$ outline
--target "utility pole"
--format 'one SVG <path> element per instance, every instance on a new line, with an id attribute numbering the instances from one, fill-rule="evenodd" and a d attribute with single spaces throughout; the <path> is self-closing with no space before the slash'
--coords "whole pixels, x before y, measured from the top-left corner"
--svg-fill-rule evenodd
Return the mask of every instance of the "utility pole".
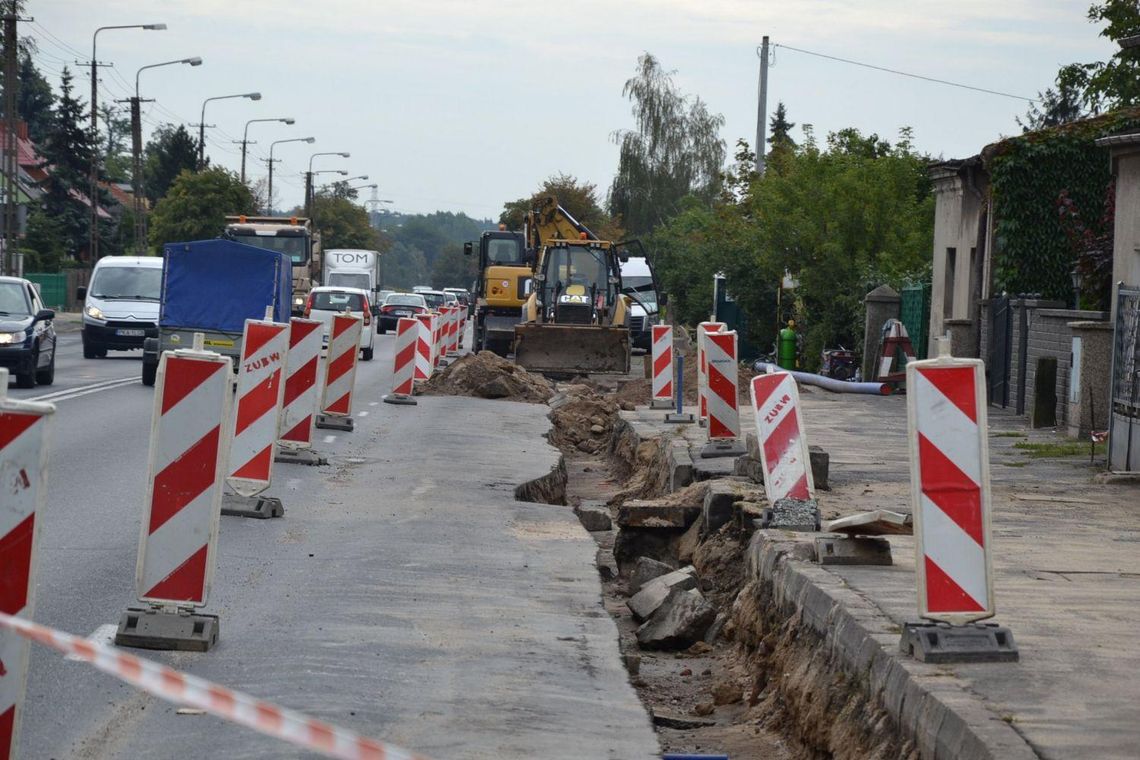
<path id="1" fill-rule="evenodd" d="M 757 123 L 756 130 L 756 171 L 758 175 L 763 175 L 765 168 L 766 139 L 767 121 L 766 109 L 768 82 L 769 52 L 769 38 L 766 34 L 762 39 L 762 44 L 758 49 L 760 64 Z"/>
<path id="2" fill-rule="evenodd" d="M 99 258 L 98 247 L 99 242 L 98 227 L 98 206 L 97 202 L 98 192 L 99 144 L 97 126 L 97 104 L 98 88 L 97 69 L 101 64 L 97 61 L 93 42 L 92 58 L 90 62 L 91 74 L 90 114 L 91 154 L 89 185 L 90 212 L 89 223 L 89 247 L 88 256 L 92 267 Z"/>
<path id="3" fill-rule="evenodd" d="M 4 203 L 3 216 L 4 249 L 3 254 L 3 273 L 10 275 L 19 275 L 18 241 L 19 233 L 18 215 L 19 171 L 17 134 L 18 46 L 17 23 L 19 19 L 16 1 L 12 0 L 3 18 L 4 60 L 4 73 L 3 196 Z"/>
<path id="4" fill-rule="evenodd" d="M 273 205 L 273 182 L 274 164 L 282 159 L 276 159 L 270 158 L 265 160 L 268 166 L 268 183 L 266 201 L 266 215 L 272 216 L 273 212 L 272 203 Z"/>
<path id="5" fill-rule="evenodd" d="M 146 216 L 143 197 L 144 191 L 144 183 L 142 159 L 141 111 L 140 106 L 142 99 L 136 96 L 129 99 L 131 114 L 132 155 L 132 184 L 135 245 L 137 255 L 141 256 L 146 255 L 146 239 L 147 235 Z"/>
<path id="6" fill-rule="evenodd" d="M 312 219 L 313 195 L 313 171 L 307 171 L 305 175 L 305 217 Z"/>

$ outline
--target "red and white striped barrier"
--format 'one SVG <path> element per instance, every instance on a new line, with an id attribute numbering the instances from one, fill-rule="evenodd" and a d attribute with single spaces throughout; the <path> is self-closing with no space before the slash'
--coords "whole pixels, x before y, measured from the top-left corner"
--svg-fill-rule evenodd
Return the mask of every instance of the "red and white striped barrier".
<path id="1" fill-rule="evenodd" d="M 814 499 L 814 485 L 810 464 L 810 454 L 805 434 L 797 386 L 793 376 L 786 371 L 755 376 L 751 382 L 750 391 L 764 476 L 764 484 L 768 503 L 774 505 L 778 499 L 788 498 L 803 500 Z"/>
<path id="2" fill-rule="evenodd" d="M 29 618 L 33 615 L 35 554 L 40 522 L 37 518 L 43 506 L 46 487 L 46 438 L 48 421 L 55 408 L 50 404 L 13 401 L 6 398 L 9 373 L 0 367 L 0 493 L 4 494 L 0 501 L 0 611 L 3 615 Z M 10 631 L 0 631 L 0 760 L 15 757 L 28 663 L 28 642 Z"/>
<path id="3" fill-rule="evenodd" d="M 707 321 L 699 323 L 697 330 L 697 346 L 698 414 L 699 424 L 705 425 L 708 417 L 707 402 L 707 370 L 706 345 L 705 340 L 708 334 L 723 331 L 726 327 L 725 323 Z"/>
<path id="4" fill-rule="evenodd" d="M 321 321 L 291 318 L 289 333 L 289 348 L 286 363 L 286 376 L 280 425 L 279 444 L 287 448 L 306 449 L 311 447 L 318 400 L 317 372 L 323 340 Z"/>
<path id="5" fill-rule="evenodd" d="M 434 359 L 433 324 L 434 316 L 429 314 L 418 314 L 416 318 L 418 325 L 416 333 L 416 347 L 414 363 L 414 381 L 419 382 L 428 381 L 434 372 Z"/>
<path id="6" fill-rule="evenodd" d="M 433 314 L 434 320 L 433 337 L 434 359 L 434 364 L 436 368 L 444 366 L 444 359 L 446 351 L 445 338 L 445 316 L 441 309 Z"/>
<path id="7" fill-rule="evenodd" d="M 349 314 L 335 314 L 332 320 L 325 364 L 325 380 L 321 396 L 320 411 L 316 423 L 316 427 L 350 431 L 354 428 L 351 414 L 355 375 L 363 319 Z"/>
<path id="8" fill-rule="evenodd" d="M 457 308 L 448 306 L 444 308 L 446 316 L 447 330 L 446 349 L 447 357 L 452 358 L 458 356 L 458 328 L 459 316 Z"/>
<path id="9" fill-rule="evenodd" d="M 710 441 L 723 440 L 737 440 L 740 436 L 740 426 L 738 400 L 737 332 L 706 333 L 705 342 L 706 376 L 706 404 L 708 416 L 707 436 Z"/>
<path id="10" fill-rule="evenodd" d="M 919 614 L 924 618 L 958 625 L 994 616 L 990 528 L 990 492 L 984 369 L 982 360 L 942 357 L 908 363 L 906 372 L 913 508 L 915 526 Z"/>
<path id="11" fill-rule="evenodd" d="M 241 359 L 238 367 L 236 411 L 229 460 L 229 474 L 225 481 L 233 491 L 242 497 L 252 497 L 268 488 L 271 481 L 284 388 L 283 374 L 289 347 L 290 326 L 270 321 L 247 320 L 244 329 Z"/>
<path id="12" fill-rule="evenodd" d="M 672 325 L 652 325 L 651 330 L 651 363 L 652 385 L 651 406 L 659 408 L 672 408 L 674 403 L 673 396 L 673 371 L 674 363 L 673 358 L 674 350 L 673 329 Z"/>
<path id="13" fill-rule="evenodd" d="M 394 404 L 415 405 L 415 400 L 411 398 L 413 393 L 418 340 L 421 325 L 419 320 L 412 318 L 399 318 L 397 326 L 394 351 L 393 384 L 392 393 L 384 396 L 383 401 Z"/>
<path id="14" fill-rule="evenodd" d="M 212 579 L 227 449 L 226 427 L 231 399 L 231 360 L 214 352 L 199 350 L 200 334 L 195 336 L 195 349 L 163 352 L 158 366 L 148 465 L 146 503 L 142 521 L 135 583 L 139 600 L 159 604 L 198 607 L 206 605 Z"/>
<path id="15" fill-rule="evenodd" d="M 107 646 L 6 614 L 0 614 L 0 630 L 11 632 L 24 640 L 35 641 L 176 705 L 200 709 L 222 719 L 329 757 L 347 760 L 424 760 L 420 756 L 403 749 L 312 718 L 302 713 L 275 705 L 146 659 L 140 658 Z"/>

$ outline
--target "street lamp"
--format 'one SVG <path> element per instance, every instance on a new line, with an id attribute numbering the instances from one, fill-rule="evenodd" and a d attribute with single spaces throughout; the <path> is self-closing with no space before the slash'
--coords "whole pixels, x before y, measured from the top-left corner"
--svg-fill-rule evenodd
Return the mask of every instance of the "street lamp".
<path id="1" fill-rule="evenodd" d="M 98 259 L 98 205 L 97 200 L 99 161 L 99 152 L 95 147 L 98 141 L 97 130 L 97 71 L 98 65 L 96 49 L 98 35 L 101 31 L 124 29 L 166 30 L 167 26 L 163 22 L 153 24 L 121 25 L 104 26 L 97 28 L 93 34 L 92 41 L 91 72 L 90 122 L 92 151 L 90 170 L 89 194 L 91 206 L 88 258 L 93 262 Z"/>
<path id="2" fill-rule="evenodd" d="M 287 125 L 293 125 L 296 121 L 291 117 L 283 117 L 281 118 L 271 118 L 253 119 L 246 122 L 243 132 L 243 138 L 240 142 L 241 146 L 241 170 L 240 177 L 243 184 L 245 183 L 246 175 L 246 160 L 248 140 L 248 133 L 249 125 L 253 123 L 270 122 L 276 122 L 283 123 Z"/>
<path id="3" fill-rule="evenodd" d="M 204 168 L 204 144 L 205 114 L 206 106 L 209 102 L 217 100 L 240 98 L 244 98 L 256 101 L 261 100 L 261 94 L 258 92 L 253 92 L 223 96 L 217 96 L 209 98 L 203 101 L 201 112 L 199 142 L 198 169 L 201 170 Z"/>
<path id="4" fill-rule="evenodd" d="M 351 154 L 348 152 L 319 152 L 311 155 L 309 161 L 308 170 L 306 173 L 305 198 L 305 206 L 306 216 L 312 217 L 313 183 L 312 179 L 313 175 L 312 165 L 315 158 L 322 156 L 339 156 L 345 158 L 349 158 Z"/>
<path id="5" fill-rule="evenodd" d="M 368 180 L 370 175 L 359 175 L 357 176 L 350 177 L 347 179 L 343 182 L 352 182 L 358 180 Z"/>
<path id="6" fill-rule="evenodd" d="M 196 67 L 202 65 L 202 57 L 188 57 L 190 58 L 177 59 L 140 67 L 136 73 L 135 96 L 130 100 L 131 108 L 132 138 L 132 178 L 133 206 L 136 248 L 139 255 L 145 255 L 147 230 L 142 198 L 143 184 L 141 157 L 142 148 L 140 107 L 141 99 L 139 91 L 140 77 L 142 72 L 149 69 L 179 64 L 184 64 Z"/>
<path id="7" fill-rule="evenodd" d="M 315 137 L 309 137 L 300 138 L 290 138 L 271 142 L 268 163 L 269 168 L 268 177 L 268 186 L 266 202 L 267 214 L 272 216 L 273 167 L 275 160 L 273 157 L 274 147 L 278 144 L 294 142 L 303 142 L 311 144 L 315 142 Z"/>

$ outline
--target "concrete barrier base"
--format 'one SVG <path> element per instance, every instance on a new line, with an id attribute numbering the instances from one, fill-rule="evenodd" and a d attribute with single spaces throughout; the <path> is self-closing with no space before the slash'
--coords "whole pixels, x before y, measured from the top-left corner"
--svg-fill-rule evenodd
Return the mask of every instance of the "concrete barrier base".
<path id="1" fill-rule="evenodd" d="M 330 429 L 351 432 L 354 428 L 354 420 L 350 417 L 345 417 L 322 414 L 318 414 L 316 419 L 315 426 L 321 429 Z"/>
<path id="2" fill-rule="evenodd" d="M 219 619 L 217 615 L 203 614 L 184 609 L 167 610 L 153 607 L 149 608 L 128 608 L 121 618 L 114 641 L 115 645 L 147 649 L 206 652 L 216 643 L 219 631 Z"/>
<path id="3" fill-rule="evenodd" d="M 245 497 L 234 494 L 225 493 L 223 497 L 221 512 L 223 515 L 266 519 L 285 516 L 282 501 L 276 497 L 261 496 Z"/>
<path id="4" fill-rule="evenodd" d="M 329 464 L 327 458 L 310 449 L 294 449 L 278 448 L 275 458 L 275 462 L 282 463 L 298 464 L 312 466 L 317 466 Z"/>

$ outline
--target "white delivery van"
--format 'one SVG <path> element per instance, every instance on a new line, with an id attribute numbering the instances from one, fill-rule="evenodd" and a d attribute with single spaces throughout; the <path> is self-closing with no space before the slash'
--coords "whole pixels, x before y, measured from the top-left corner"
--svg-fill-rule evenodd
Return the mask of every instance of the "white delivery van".
<path id="1" fill-rule="evenodd" d="M 370 303 L 378 303 L 380 284 L 380 253 L 374 250 L 354 249 L 332 249 L 324 251 L 324 277 L 323 286 L 355 288 L 368 292 Z"/>
<path id="2" fill-rule="evenodd" d="M 621 263 L 622 292 L 629 295 L 631 300 L 629 329 L 631 334 L 632 347 L 649 350 L 651 346 L 651 327 L 659 322 L 659 307 L 654 278 L 647 260 L 642 257 L 632 257 Z"/>
<path id="3" fill-rule="evenodd" d="M 109 350 L 126 350 L 141 349 L 147 333 L 156 330 L 159 315 L 163 262 L 161 257 L 141 256 L 110 256 L 99 259 L 95 266 L 88 286 L 78 288 L 77 297 L 84 302 L 82 339 L 84 358 L 104 358 Z"/>

